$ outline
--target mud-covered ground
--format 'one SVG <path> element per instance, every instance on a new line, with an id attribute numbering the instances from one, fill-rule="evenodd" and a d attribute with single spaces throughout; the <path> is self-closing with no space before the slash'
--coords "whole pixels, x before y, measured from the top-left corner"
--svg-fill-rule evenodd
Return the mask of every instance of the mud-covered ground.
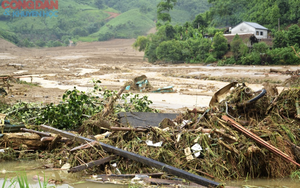
<path id="1" fill-rule="evenodd" d="M 75 47 L 62 47 L 42 49 L 33 49 L 19 48 L 8 42 L 0 38 L 0 76 L 9 75 L 20 76 L 22 80 L 39 84 L 39 87 L 11 83 L 11 85 L 7 99 L 14 101 L 18 100 L 34 102 L 42 102 L 46 103 L 55 102 L 59 102 L 64 91 L 75 86 L 82 91 L 88 91 L 92 89 L 92 80 L 101 80 L 102 86 L 111 89 L 117 89 L 127 81 L 141 75 L 146 75 L 151 84 L 155 88 L 159 88 L 167 86 L 174 86 L 175 92 L 164 94 L 144 93 L 154 102 L 152 106 L 166 112 L 179 112 L 186 108 L 202 107 L 207 106 L 214 92 L 226 85 L 228 82 L 236 80 L 247 83 L 255 90 L 261 89 L 264 82 L 267 82 L 278 85 L 286 80 L 289 76 L 280 74 L 270 73 L 270 68 L 281 70 L 295 70 L 300 69 L 300 66 L 280 66 L 276 67 L 264 66 L 239 66 L 217 67 L 213 65 L 181 64 L 150 64 L 143 57 L 143 52 L 138 52 L 131 47 L 135 39 L 118 39 L 104 42 L 80 43 Z"/>

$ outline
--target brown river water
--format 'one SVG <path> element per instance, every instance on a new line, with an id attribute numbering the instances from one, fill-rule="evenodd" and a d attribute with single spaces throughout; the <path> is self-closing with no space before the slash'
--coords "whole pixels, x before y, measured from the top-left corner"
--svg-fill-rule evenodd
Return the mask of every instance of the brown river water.
<path id="1" fill-rule="evenodd" d="M 39 183 L 36 177 L 44 177 L 48 180 L 50 179 L 63 180 L 63 184 L 59 185 L 55 185 L 55 187 L 60 188 L 72 188 L 70 187 L 79 188 L 122 188 L 126 188 L 130 186 L 126 185 L 105 184 L 91 183 L 84 180 L 91 178 L 90 176 L 83 177 L 76 174 L 70 174 L 65 171 L 61 170 L 57 170 L 41 169 L 42 165 L 38 162 L 34 161 L 25 161 L 23 162 L 19 161 L 16 162 L 4 162 L 0 163 L 0 187 L 2 188 L 4 178 L 11 179 L 17 176 L 17 174 L 26 172 L 27 177 L 28 181 L 32 187 L 39 187 Z M 243 188 L 300 188 L 300 180 L 293 180 L 289 178 L 284 179 L 261 179 L 238 181 L 230 181 L 224 182 L 228 186 Z M 10 183 L 8 181 L 5 187 L 8 187 Z M 48 186 L 54 186 L 54 184 L 48 184 Z"/>

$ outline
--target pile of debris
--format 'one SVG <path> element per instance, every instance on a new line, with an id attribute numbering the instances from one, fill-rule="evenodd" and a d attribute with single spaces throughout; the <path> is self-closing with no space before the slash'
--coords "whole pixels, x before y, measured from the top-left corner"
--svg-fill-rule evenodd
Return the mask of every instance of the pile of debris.
<path id="1" fill-rule="evenodd" d="M 148 79 L 145 75 L 141 75 L 143 76 L 136 77 L 133 79 L 132 84 L 127 86 L 126 89 L 127 90 L 143 92 L 161 93 L 170 93 L 174 92 L 173 88 L 175 87 L 173 86 L 168 86 L 156 89 L 154 89 L 152 85 L 150 83 Z"/>
<path id="2" fill-rule="evenodd" d="M 48 144 L 42 146 L 47 149 L 39 154 L 39 158 L 50 160 L 55 168 L 70 167 L 69 172 L 83 171 L 89 174 L 103 174 L 90 181 L 104 182 L 113 177 L 133 177 L 144 182 L 160 184 L 175 184 L 179 177 L 201 185 L 214 187 L 221 186 L 212 179 L 222 180 L 237 179 L 248 177 L 255 178 L 267 177 L 272 178 L 286 177 L 300 167 L 300 106 L 299 101 L 300 89 L 284 89 L 279 95 L 267 93 L 271 87 L 258 91 L 254 91 L 245 85 L 234 82 L 218 91 L 213 97 L 209 108 L 201 110 L 194 109 L 182 114 L 176 114 L 161 115 L 155 117 L 151 114 L 130 114 L 126 113 L 120 114 L 118 118 L 112 114 L 113 103 L 117 97 L 112 97 L 111 101 L 103 112 L 91 118 L 88 123 L 83 124 L 81 135 L 59 130 L 45 125 L 38 127 L 42 130 L 52 134 L 36 132 L 40 137 L 41 141 Z M 0 140 L 0 146 L 14 146 L 5 137 Z M 110 121 L 104 126 L 98 122 L 93 127 L 93 122 Z M 153 176 L 169 180 L 163 181 L 149 178 Z M 150 122 L 142 124 L 138 127 L 139 122 Z M 183 185 L 183 180 L 178 182 Z M 79 146 L 78 143 L 84 144 Z"/>

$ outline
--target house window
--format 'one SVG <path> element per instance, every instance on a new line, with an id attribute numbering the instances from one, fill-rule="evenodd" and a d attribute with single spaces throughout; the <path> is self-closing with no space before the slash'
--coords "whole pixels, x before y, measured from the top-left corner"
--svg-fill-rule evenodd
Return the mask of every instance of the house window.
<path id="1" fill-rule="evenodd" d="M 256 35 L 259 35 L 259 31 L 256 31 Z"/>
<path id="2" fill-rule="evenodd" d="M 263 32 L 260 32 L 260 35 L 263 35 Z"/>

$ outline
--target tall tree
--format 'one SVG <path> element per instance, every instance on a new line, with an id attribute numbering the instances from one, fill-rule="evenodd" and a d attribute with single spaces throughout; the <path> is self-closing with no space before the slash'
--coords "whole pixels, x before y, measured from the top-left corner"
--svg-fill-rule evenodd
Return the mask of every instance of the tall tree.
<path id="1" fill-rule="evenodd" d="M 247 47 L 239 36 L 237 33 L 230 45 L 231 46 L 231 50 L 233 53 L 234 57 L 236 61 L 242 56 L 245 55 L 248 49 L 248 47 Z"/>
<path id="2" fill-rule="evenodd" d="M 204 31 L 205 29 L 208 25 L 207 21 L 203 19 L 202 15 L 200 13 L 199 16 L 198 14 L 193 22 L 193 27 L 201 30 L 202 31 L 202 35 L 204 35 Z"/>
<path id="3" fill-rule="evenodd" d="M 299 26 L 295 24 L 296 25 L 292 25 L 289 29 L 287 33 L 288 40 L 288 44 L 291 46 L 294 46 L 296 44 L 300 45 L 300 30 Z"/>
<path id="4" fill-rule="evenodd" d="M 227 53 L 228 49 L 228 42 L 226 38 L 224 36 L 222 32 L 217 32 L 215 36 L 213 41 L 213 45 L 216 56 L 216 57 L 220 59 L 221 58 Z"/>
<path id="5" fill-rule="evenodd" d="M 169 11 L 172 10 L 177 1 L 178 0 L 162 0 L 157 6 L 157 16 L 158 20 L 160 20 L 164 22 L 171 22 L 171 17 Z"/>
<path id="6" fill-rule="evenodd" d="M 285 31 L 279 31 L 275 33 L 275 39 L 273 41 L 273 47 L 276 48 L 280 48 L 287 47 L 288 45 L 288 39 L 287 35 Z"/>

